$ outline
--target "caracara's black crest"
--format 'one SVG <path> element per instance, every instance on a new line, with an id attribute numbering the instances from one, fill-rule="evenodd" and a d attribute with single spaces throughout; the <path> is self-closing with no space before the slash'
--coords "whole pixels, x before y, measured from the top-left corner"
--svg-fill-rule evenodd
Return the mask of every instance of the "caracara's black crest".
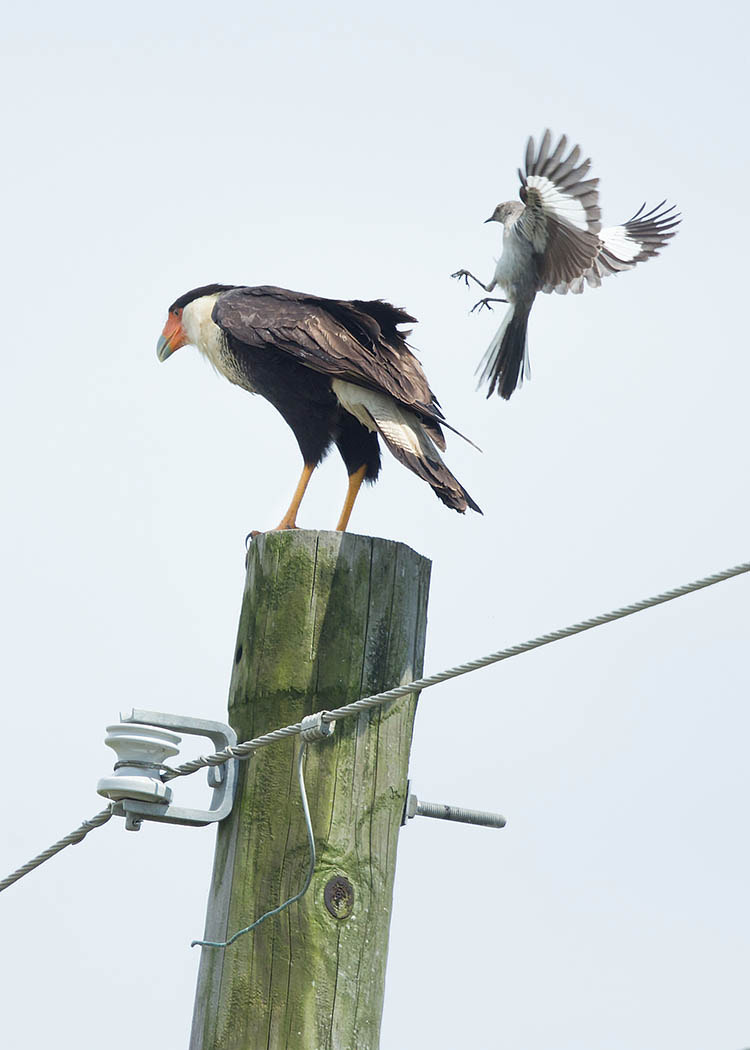
<path id="1" fill-rule="evenodd" d="M 191 302 L 201 297 L 215 294 L 233 289 L 238 286 L 218 284 L 212 284 L 196 288 L 180 296 L 169 308 L 170 312 L 176 309 L 182 309 Z"/>

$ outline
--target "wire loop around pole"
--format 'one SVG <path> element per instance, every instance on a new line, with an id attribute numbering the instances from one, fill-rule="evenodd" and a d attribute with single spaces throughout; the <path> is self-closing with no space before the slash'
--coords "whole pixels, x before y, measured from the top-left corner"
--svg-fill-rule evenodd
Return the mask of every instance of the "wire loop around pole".
<path id="1" fill-rule="evenodd" d="M 307 742 L 304 738 L 300 740 L 297 769 L 302 807 L 307 831 L 310 857 L 307 874 L 302 887 L 295 895 L 287 899 L 280 905 L 266 912 L 248 926 L 238 931 L 227 940 L 223 942 L 203 940 L 192 940 L 190 947 L 198 946 L 223 949 L 231 945 L 240 937 L 255 929 L 266 920 L 278 914 L 303 897 L 309 888 L 314 873 L 316 862 L 316 848 L 304 778 L 303 762 Z"/>

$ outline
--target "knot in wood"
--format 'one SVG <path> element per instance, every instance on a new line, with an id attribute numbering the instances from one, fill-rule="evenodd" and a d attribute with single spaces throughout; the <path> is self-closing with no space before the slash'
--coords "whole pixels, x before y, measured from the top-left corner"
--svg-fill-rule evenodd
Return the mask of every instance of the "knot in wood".
<path id="1" fill-rule="evenodd" d="M 335 876 L 326 883 L 324 890 L 324 901 L 327 909 L 334 918 L 341 920 L 348 918 L 352 914 L 354 903 L 354 889 L 349 880 L 342 876 Z"/>

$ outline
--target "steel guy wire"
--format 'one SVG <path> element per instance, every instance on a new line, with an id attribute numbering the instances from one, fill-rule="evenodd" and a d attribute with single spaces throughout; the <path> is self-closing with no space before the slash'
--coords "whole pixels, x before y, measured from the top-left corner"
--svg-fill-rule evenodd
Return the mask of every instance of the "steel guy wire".
<path id="1" fill-rule="evenodd" d="M 198 946 L 214 948 L 225 948 L 232 944 L 240 937 L 252 931 L 266 920 L 278 914 L 303 897 L 309 888 L 314 873 L 316 861 L 316 853 L 314 836 L 304 778 L 303 761 L 307 742 L 303 739 L 300 743 L 297 768 L 301 800 L 308 838 L 310 858 L 307 875 L 303 885 L 297 894 L 286 900 L 279 906 L 266 912 L 248 926 L 238 931 L 226 941 L 222 942 L 203 940 L 195 940 L 191 941 L 191 947 Z"/>
<path id="2" fill-rule="evenodd" d="M 333 722 L 384 704 L 412 693 L 418 692 L 449 680 L 616 620 L 626 617 L 750 571 L 750 561 L 738 565 L 603 614 L 580 621 L 569 626 L 537 637 L 525 642 L 492 653 L 420 679 L 322 713 L 323 722 Z M 180 776 L 189 775 L 204 767 L 222 764 L 234 758 L 244 759 L 260 748 L 290 736 L 298 735 L 302 729 L 302 723 L 295 723 L 206 756 L 201 756 L 176 767 L 162 775 L 162 780 L 167 781 Z"/>
<path id="3" fill-rule="evenodd" d="M 384 692 L 373 695 L 321 714 L 322 721 L 330 723 L 378 706 L 412 693 L 421 691 L 446 681 L 616 620 L 626 617 L 735 577 L 750 572 L 750 562 L 746 562 L 656 595 L 537 637 Z M 201 756 L 163 773 L 161 779 L 166 782 L 175 778 L 192 774 L 203 768 L 222 764 L 233 759 L 244 759 L 263 747 L 286 738 L 299 735 L 304 729 L 301 721 L 206 756 Z M 69 845 L 79 842 L 92 830 L 108 821 L 112 815 L 112 808 L 101 812 L 0 882 L 0 891 L 5 889 Z"/>
<path id="4" fill-rule="evenodd" d="M 114 804 L 88 820 L 83 821 L 79 828 L 70 833 L 19 868 L 0 882 L 0 892 L 8 887 L 70 845 L 78 844 L 94 829 L 102 826 L 109 821 L 113 814 Z"/>

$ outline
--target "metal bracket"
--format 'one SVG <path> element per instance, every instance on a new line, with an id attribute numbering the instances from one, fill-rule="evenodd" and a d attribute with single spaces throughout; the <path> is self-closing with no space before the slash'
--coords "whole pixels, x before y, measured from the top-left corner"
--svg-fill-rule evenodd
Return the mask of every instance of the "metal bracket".
<path id="1" fill-rule="evenodd" d="M 506 818 L 499 814 L 436 803 L 420 801 L 415 794 L 410 793 L 410 781 L 407 781 L 407 792 L 401 826 L 406 825 L 407 821 L 417 816 L 422 816 L 495 828 L 503 828 L 506 824 Z"/>
<path id="2" fill-rule="evenodd" d="M 208 767 L 208 784 L 213 790 L 210 807 L 206 810 L 183 807 L 171 804 L 171 790 L 166 798 L 147 801 L 128 798 L 118 794 L 114 813 L 125 817 L 127 830 L 139 830 L 142 821 L 147 820 L 191 826 L 204 826 L 224 819 L 232 810 L 237 780 L 237 760 L 233 759 L 221 765 Z M 181 734 L 203 736 L 210 739 L 218 751 L 238 743 L 234 729 L 224 723 L 161 712 L 134 709 L 128 714 L 120 714 L 121 729 L 131 725 L 156 727 Z M 100 782 L 99 792 L 106 795 L 117 780 L 116 776 Z M 158 763 L 151 766 L 151 778 L 158 778 L 160 767 Z M 138 770 L 132 766 L 122 771 L 126 773 Z M 129 766 L 127 758 L 117 765 Z"/>

